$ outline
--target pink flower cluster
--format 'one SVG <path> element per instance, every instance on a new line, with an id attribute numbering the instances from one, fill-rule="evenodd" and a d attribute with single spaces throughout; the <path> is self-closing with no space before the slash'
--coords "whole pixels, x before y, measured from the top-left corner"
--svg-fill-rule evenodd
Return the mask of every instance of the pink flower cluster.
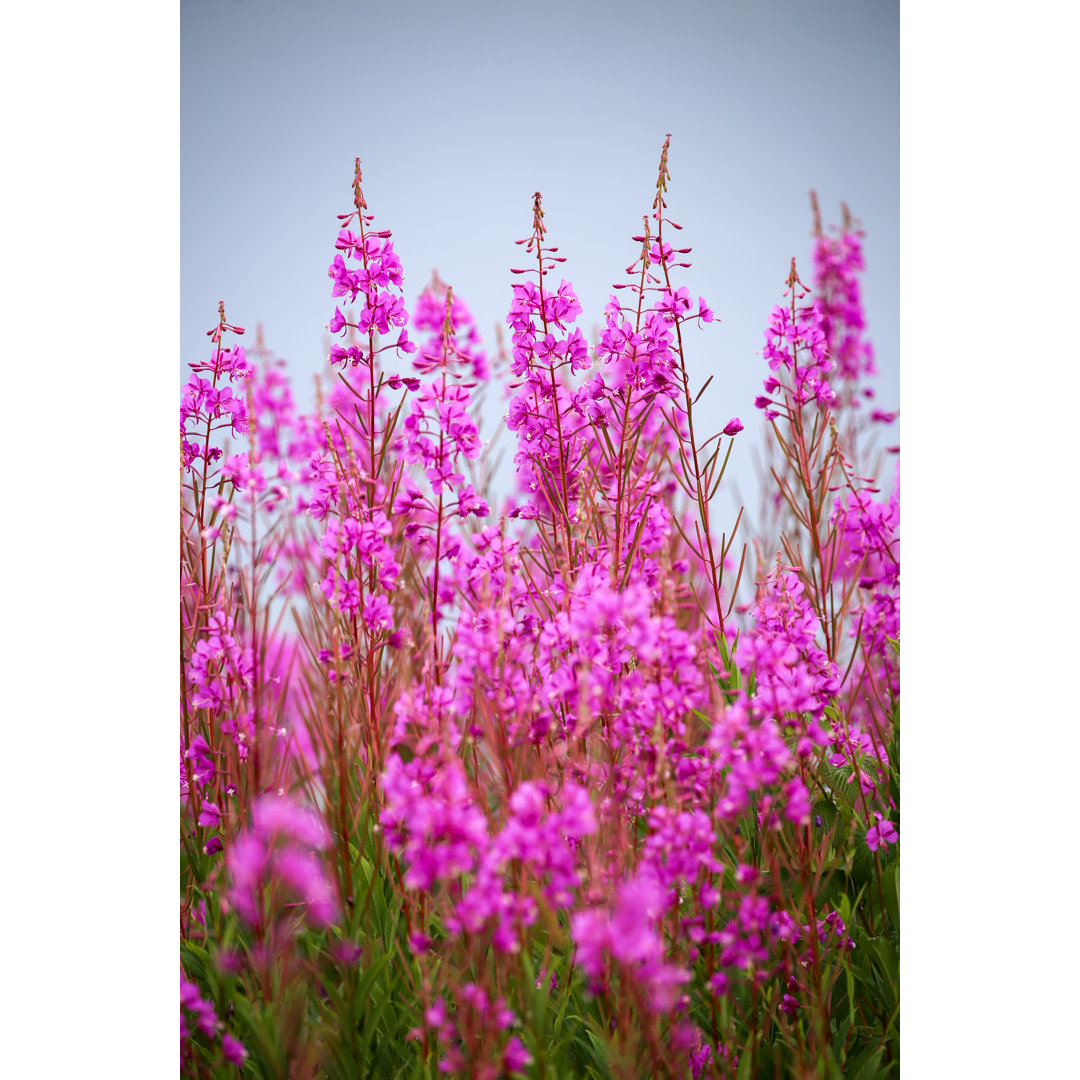
<path id="1" fill-rule="evenodd" d="M 407 763 L 395 754 L 391 754 L 381 781 L 386 804 L 380 815 L 380 823 L 386 831 L 388 845 L 402 854 L 408 866 L 404 881 L 407 888 L 429 890 L 438 882 L 453 880 L 473 870 L 479 854 L 490 846 L 487 820 L 470 790 L 465 772 L 458 758 L 450 756 L 417 756 Z"/>
<path id="2" fill-rule="evenodd" d="M 681 987 L 690 980 L 690 973 L 682 966 L 666 962 L 667 950 L 656 926 L 670 906 L 671 894 L 647 868 L 617 887 L 613 911 L 593 908 L 575 912 L 571 920 L 571 933 L 577 947 L 577 959 L 597 990 L 606 985 L 609 976 L 607 957 L 619 965 L 646 994 L 649 1008 L 656 1012 L 669 1012 L 676 1007 Z"/>
<path id="3" fill-rule="evenodd" d="M 583 837 L 596 831 L 596 820 L 587 791 L 571 781 L 565 781 L 557 795 L 545 784 L 525 782 L 509 796 L 507 821 L 493 836 L 457 757 L 435 755 L 404 762 L 392 755 L 382 779 L 386 805 L 380 816 L 390 847 L 401 854 L 407 866 L 404 882 L 408 888 L 431 892 L 441 883 L 455 900 L 443 923 L 449 935 L 477 934 L 490 929 L 494 946 L 502 952 L 516 952 L 520 946 L 520 931 L 536 922 L 537 906 L 532 897 L 518 888 L 521 873 L 537 885 L 552 908 L 568 908 L 581 881 L 574 849 Z"/>
<path id="4" fill-rule="evenodd" d="M 572 285 L 564 279 L 556 290 L 545 289 L 545 277 L 554 264 L 564 259 L 552 256 L 556 247 L 545 247 L 539 191 L 534 197 L 534 235 L 517 242 L 536 254 L 537 270 L 518 270 L 514 273 L 536 273 L 538 281 L 513 285 L 513 299 L 507 320 L 512 332 L 513 356 L 509 371 L 520 379 L 506 415 L 507 428 L 517 434 L 518 446 L 514 459 L 520 489 L 527 501 L 510 515 L 530 520 L 540 516 L 565 523 L 574 520 L 578 495 L 577 479 L 582 451 L 580 444 L 582 403 L 573 394 L 567 376 L 589 368 L 588 346 L 579 328 L 568 330 L 582 310 Z"/>
<path id="5" fill-rule="evenodd" d="M 430 549 L 436 559 L 456 555 L 457 545 L 434 553 L 435 546 L 441 547 L 443 512 L 482 518 L 491 513 L 486 501 L 478 496 L 472 484 L 464 484 L 463 460 L 476 460 L 482 449 L 476 425 L 471 415 L 471 391 L 478 370 L 486 373 L 487 362 L 466 307 L 445 287 L 440 294 L 431 288 L 420 295 L 421 308 L 413 323 L 433 331 L 413 364 L 424 374 L 436 374 L 434 380 L 420 386 L 403 424 L 402 456 L 405 462 L 423 468 L 434 499 L 414 483 L 406 483 L 405 492 L 394 501 L 394 514 L 410 515 L 406 534 L 418 548 Z M 468 327 L 468 342 L 459 347 L 456 327 Z M 436 321 L 433 306 L 442 300 L 441 318 Z"/>
<path id="6" fill-rule="evenodd" d="M 185 1051 L 185 1043 L 195 1035 L 188 1023 L 188 1013 L 194 1021 L 195 1029 L 211 1040 L 220 1033 L 221 1037 L 221 1050 L 225 1061 L 240 1067 L 248 1055 L 246 1049 L 241 1042 L 229 1033 L 223 1030 L 224 1025 L 219 1021 L 213 1003 L 202 998 L 197 985 L 186 978 L 181 971 L 180 982 L 180 1029 L 181 1051 Z"/>
<path id="7" fill-rule="evenodd" d="M 709 743 L 719 769 L 724 770 L 725 790 L 718 808 L 725 817 L 744 812 L 751 793 L 779 783 L 789 772 L 795 758 L 808 760 L 817 748 L 830 746 L 835 736 L 820 723 L 826 706 L 840 690 L 841 684 L 836 665 L 817 643 L 818 620 L 809 603 L 797 574 L 779 567 L 762 582 L 750 629 L 740 637 L 735 657 L 744 680 L 753 682 L 753 693 L 745 686 L 710 734 Z M 810 800 L 804 781 L 796 776 L 788 776 L 783 785 L 784 817 L 799 824 L 810 820 Z M 771 809 L 776 799 L 768 793 L 759 801 L 758 810 L 763 823 L 780 824 Z M 783 732 L 791 732 L 795 736 L 794 757 Z"/>
<path id="8" fill-rule="evenodd" d="M 225 332 L 244 334 L 244 328 L 225 324 L 222 304 L 220 324 L 209 332 L 214 346 L 211 361 L 190 363 L 193 372 L 185 388 L 180 410 L 183 465 L 186 471 L 194 473 L 197 461 L 204 460 L 204 470 L 222 457 L 221 447 L 211 445 L 212 432 L 228 429 L 234 437 L 247 433 L 249 420 L 248 406 L 245 399 L 236 395 L 232 385 L 224 386 L 219 385 L 223 376 L 231 383 L 242 383 L 253 372 L 242 346 L 222 348 L 222 337 Z M 200 372 L 212 374 L 210 380 L 200 377 Z"/>
<path id="9" fill-rule="evenodd" d="M 765 580 L 752 616 L 754 622 L 750 631 L 740 638 L 737 657 L 740 669 L 755 676 L 755 692 L 750 701 L 750 713 L 757 717 L 770 716 L 784 726 L 797 728 L 802 733 L 797 749 L 803 757 L 811 751 L 811 744 L 826 746 L 831 740 L 820 724 L 824 708 L 841 689 L 837 667 L 817 643 L 819 620 L 808 601 L 803 584 L 796 573 L 778 569 Z"/>
<path id="10" fill-rule="evenodd" d="M 875 500 L 869 492 L 848 493 L 838 498 L 832 516 L 841 529 L 843 555 L 842 566 L 846 576 L 857 573 L 863 613 L 862 632 L 868 654 L 886 655 L 886 642 L 899 637 L 899 482 L 886 502 Z"/>
<path id="11" fill-rule="evenodd" d="M 236 640 L 233 616 L 219 610 L 214 612 L 209 618 L 204 635 L 198 641 L 187 665 L 187 677 L 192 689 L 191 704 L 194 709 L 207 709 L 217 712 L 236 702 L 240 688 L 251 686 L 253 675 L 253 657 L 250 648 L 245 648 Z"/>
<path id="12" fill-rule="evenodd" d="M 265 794 L 254 803 L 250 826 L 233 841 L 225 856 L 230 879 L 227 898 L 230 905 L 251 926 L 266 927 L 268 913 L 273 920 L 283 911 L 304 912 L 313 924 L 327 926 L 338 916 L 333 887 L 326 873 L 320 853 L 329 846 L 330 837 L 320 816 L 284 795 Z"/>
<path id="13" fill-rule="evenodd" d="M 855 228 L 847 228 L 834 238 L 819 232 L 813 248 L 814 286 L 819 302 L 822 319 L 822 329 L 829 343 L 829 350 L 836 367 L 836 379 L 852 384 L 876 373 L 872 344 L 864 337 L 866 326 L 860 286 L 860 275 L 865 269 L 861 234 Z"/>
<path id="14" fill-rule="evenodd" d="M 821 408 L 831 408 L 838 400 L 827 376 L 835 364 L 828 353 L 828 343 L 823 327 L 823 316 L 818 303 L 808 305 L 794 306 L 794 310 L 779 306 L 774 307 L 766 334 L 764 356 L 772 373 L 764 381 L 765 394 L 755 399 L 755 406 L 765 411 L 766 420 L 789 414 L 793 408 L 816 402 Z"/>
<path id="15" fill-rule="evenodd" d="M 565 781 L 559 795 L 562 806 L 549 811 L 548 806 L 553 800 L 546 785 L 528 781 L 517 788 L 508 801 L 508 819 L 478 863 L 474 881 L 445 922 L 448 932 L 477 934 L 490 927 L 494 947 L 502 952 L 517 952 L 521 946 L 521 932 L 536 921 L 538 911 L 535 899 L 520 887 L 523 876 L 537 885 L 552 908 L 571 908 L 581 880 L 575 850 L 582 837 L 596 832 L 596 821 L 587 791 L 570 781 Z"/>
<path id="16" fill-rule="evenodd" d="M 337 254 L 327 272 L 334 281 L 333 297 L 346 297 L 347 302 L 355 303 L 362 294 L 364 299 L 357 321 L 352 324 L 338 307 L 329 325 L 330 333 L 342 334 L 351 326 L 361 334 L 389 334 L 392 326 L 401 328 L 395 347 L 409 353 L 417 348 L 409 341 L 407 329 L 408 313 L 400 293 L 403 286 L 403 273 L 400 261 L 393 248 L 390 230 L 368 232 L 365 227 L 371 224 L 374 216 L 363 214 L 359 208 L 355 214 L 339 215 L 348 223 L 354 216 L 358 218 L 359 234 L 342 227 L 335 245 L 344 254 Z M 332 364 L 370 365 L 374 351 L 355 345 L 333 345 L 329 359 Z M 345 261 L 346 256 L 354 264 L 351 268 Z M 357 177 L 359 182 L 359 163 L 357 163 Z"/>
<path id="17" fill-rule="evenodd" d="M 445 998 L 437 998 L 425 1011 L 424 1026 L 442 1042 L 443 1056 L 439 1064 L 440 1071 L 446 1074 L 467 1072 L 478 1080 L 496 1080 L 507 1075 L 524 1072 L 532 1060 L 525 1046 L 518 1035 L 505 1036 L 516 1024 L 516 1018 L 503 997 L 491 998 L 484 988 L 470 981 L 459 988 L 456 1011 L 450 1014 Z M 410 1037 L 420 1038 L 423 1032 L 415 1028 Z"/>
<path id="18" fill-rule="evenodd" d="M 853 950 L 855 946 L 838 912 L 833 911 L 816 922 L 816 940 L 812 940 L 812 925 L 808 924 L 796 929 L 792 939 L 796 947 L 796 962 L 793 973 L 787 978 L 786 991 L 782 996 L 781 1011 L 792 1015 L 805 1004 L 808 994 L 808 975 L 817 953 L 817 963 L 822 966 L 833 952 Z"/>

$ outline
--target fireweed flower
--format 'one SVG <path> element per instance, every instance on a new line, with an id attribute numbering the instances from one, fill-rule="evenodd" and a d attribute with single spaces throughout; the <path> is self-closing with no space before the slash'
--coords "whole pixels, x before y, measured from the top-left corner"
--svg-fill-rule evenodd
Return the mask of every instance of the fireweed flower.
<path id="1" fill-rule="evenodd" d="M 823 312 L 816 301 L 810 304 L 793 304 L 793 308 L 777 306 L 773 309 L 765 336 L 766 342 L 764 356 L 772 373 L 764 382 L 765 395 L 755 400 L 755 406 L 765 410 L 767 420 L 813 403 L 826 410 L 837 404 L 837 396 L 826 377 L 835 365 L 828 353 L 828 344 L 823 328 Z M 793 270 L 789 281 L 794 301 L 805 298 L 807 290 L 796 291 L 797 280 Z"/>
<path id="2" fill-rule="evenodd" d="M 391 327 L 404 328 L 408 322 L 408 313 L 400 292 L 403 285 L 403 273 L 400 261 L 394 250 L 390 231 L 368 232 L 373 216 L 362 213 L 365 206 L 359 186 L 362 180 L 358 159 L 353 187 L 358 194 L 356 212 L 343 216 L 347 221 L 355 217 L 360 228 L 359 236 L 344 228 L 340 231 L 336 245 L 344 254 L 336 255 L 327 272 L 334 281 L 333 297 L 345 297 L 348 303 L 355 304 L 363 296 L 362 306 L 356 323 L 351 323 L 338 306 L 329 327 L 334 334 L 345 333 L 350 326 L 369 337 L 369 348 L 353 346 L 356 351 L 346 350 L 346 355 L 331 352 L 332 363 L 348 359 L 351 366 L 370 365 L 375 351 L 371 344 L 374 330 L 383 335 L 391 333 Z M 394 346 L 407 354 L 416 350 L 406 333 L 400 333 Z"/>
<path id="3" fill-rule="evenodd" d="M 831 736 L 820 725 L 824 708 L 841 687 L 837 667 L 816 643 L 818 620 L 811 607 L 802 583 L 794 572 L 777 569 L 766 579 L 757 605 L 751 614 L 755 621 L 750 632 L 740 638 L 737 660 L 741 669 L 755 672 L 756 692 L 750 704 L 753 713 L 770 716 L 786 727 L 799 729 L 803 737 L 799 753 L 807 752 L 811 744 L 828 745 Z"/>
<path id="4" fill-rule="evenodd" d="M 487 363 L 467 311 L 448 287 L 436 279 L 435 285 L 420 296 L 423 307 L 413 324 L 435 331 L 423 346 L 413 366 L 423 373 L 436 375 L 432 382 L 421 385 L 404 422 L 400 448 L 404 461 L 423 470 L 427 482 L 423 488 L 410 481 L 394 503 L 394 513 L 408 515 L 405 534 L 425 568 L 425 580 L 431 613 L 431 629 L 434 637 L 445 607 L 453 598 L 444 561 L 459 556 L 463 536 L 448 518 L 485 517 L 491 512 L 486 500 L 478 497 L 472 485 L 464 483 L 464 461 L 476 459 L 482 451 L 477 429 L 470 414 L 472 381 L 466 381 L 467 374 L 486 373 Z M 466 348 L 458 347 L 456 326 L 470 326 Z M 440 300 L 442 317 L 436 322 L 434 305 Z"/>
<path id="5" fill-rule="evenodd" d="M 190 766 L 192 776 L 196 785 L 201 786 L 208 785 L 212 780 L 215 774 L 215 768 L 212 751 L 205 738 L 200 734 L 196 734 L 183 752 L 183 758 Z"/>
<path id="6" fill-rule="evenodd" d="M 707 742 L 725 787 L 717 808 L 721 817 L 732 817 L 745 811 L 751 793 L 782 783 L 785 819 L 802 825 L 810 820 L 809 795 L 802 780 L 789 775 L 796 758 L 809 758 L 816 748 L 828 747 L 837 736 L 822 726 L 823 711 L 841 689 L 837 667 L 816 643 L 818 622 L 796 573 L 778 568 L 763 582 L 750 629 L 741 636 L 734 656 L 746 682 L 752 674 L 756 684 L 753 697 L 744 688 L 712 729 Z M 780 821 L 759 803 L 763 823 L 776 826 Z M 783 735 L 786 730 L 795 737 L 795 756 Z"/>
<path id="7" fill-rule="evenodd" d="M 439 1063 L 439 1071 L 448 1075 L 466 1075 L 491 1080 L 507 1075 L 523 1072 L 532 1059 L 518 1035 L 505 1035 L 515 1026 L 517 1018 L 503 997 L 493 997 L 480 985 L 469 981 L 456 989 L 457 1007 L 451 1015 L 445 998 L 439 997 L 424 1011 L 425 1028 L 440 1041 L 443 1055 Z M 409 1038 L 419 1038 L 422 1032 L 416 1028 Z"/>
<path id="8" fill-rule="evenodd" d="M 229 1034 L 225 1032 L 222 1037 L 222 1052 L 227 1061 L 237 1066 L 242 1066 L 244 1061 L 247 1056 L 247 1051 L 241 1042 Z"/>
<path id="9" fill-rule="evenodd" d="M 672 351 L 674 336 L 671 326 L 677 312 L 662 299 L 652 308 L 645 311 L 636 329 L 623 315 L 623 310 L 616 297 L 612 296 L 605 310 L 605 321 L 598 348 L 598 356 L 605 364 L 605 376 L 612 392 L 628 389 L 661 394 L 673 399 L 677 396 L 676 359 Z"/>
<path id="10" fill-rule="evenodd" d="M 214 340 L 214 349 L 209 362 L 191 362 L 193 372 L 185 389 L 180 411 L 182 440 L 185 450 L 185 469 L 194 473 L 196 459 L 203 458 L 209 463 L 220 456 L 221 449 L 210 445 L 210 434 L 227 428 L 234 437 L 244 434 L 248 427 L 248 407 L 245 399 L 234 392 L 234 387 L 218 385 L 225 378 L 231 383 L 241 383 L 252 373 L 252 367 L 247 361 L 243 345 L 222 349 L 220 335 Z M 212 375 L 210 380 L 200 377 L 200 371 Z"/>
<path id="11" fill-rule="evenodd" d="M 518 894 L 512 883 L 516 878 L 507 879 L 505 870 L 517 866 L 539 884 L 545 900 L 554 909 L 571 907 L 580 882 L 575 849 L 584 836 L 596 833 L 597 825 L 589 795 L 584 788 L 567 779 L 558 795 L 563 808 L 548 812 L 547 805 L 552 798 L 548 785 L 527 782 L 519 786 L 509 799 L 508 820 L 479 861 L 476 878 L 446 922 L 447 931 L 477 933 L 487 925 L 491 927 L 493 945 L 502 952 L 516 952 L 520 947 L 519 931 L 535 922 L 538 909 L 533 897 Z"/>
<path id="12" fill-rule="evenodd" d="M 863 616 L 862 635 L 867 653 L 888 660 L 887 640 L 899 637 L 899 478 L 887 502 L 876 501 L 868 491 L 844 493 L 833 506 L 832 522 L 839 526 L 841 538 L 841 568 L 846 578 L 857 572 L 861 612 Z"/>
<path id="13" fill-rule="evenodd" d="M 413 367 L 422 373 L 447 367 L 443 355 L 443 338 L 449 336 L 453 342 L 452 354 L 456 370 L 462 370 L 471 383 L 484 384 L 490 376 L 490 364 L 472 315 L 464 301 L 435 274 L 431 282 L 419 296 L 413 312 L 412 327 L 418 333 L 427 332 L 432 335 L 427 342 L 420 346 L 419 354 L 413 360 Z M 447 309 L 449 303 L 449 324 Z"/>
<path id="14" fill-rule="evenodd" d="M 716 838 L 713 823 L 706 813 L 677 812 L 666 806 L 660 806 L 653 809 L 649 819 L 650 834 L 643 845 L 642 861 L 652 868 L 657 881 L 670 889 L 682 882 L 695 883 L 703 870 L 710 875 L 721 873 L 723 868 L 713 855 Z"/>
<path id="15" fill-rule="evenodd" d="M 745 972 L 764 968 L 769 962 L 773 942 L 790 935 L 791 919 L 778 919 L 767 898 L 753 892 L 740 898 L 737 912 L 716 937 L 721 950 L 719 963 L 723 967 L 732 968 Z"/>
<path id="16" fill-rule="evenodd" d="M 823 232 L 816 196 L 811 193 L 815 218 L 815 241 L 813 249 L 814 287 L 821 314 L 821 327 L 827 341 L 829 352 L 836 366 L 836 381 L 842 384 L 843 403 L 858 407 L 858 385 L 861 380 L 877 373 L 872 345 L 864 336 L 866 325 L 860 286 L 860 276 L 865 269 L 862 247 L 863 233 L 852 222 L 845 206 L 844 224 L 834 237 Z M 863 391 L 869 397 L 873 391 Z"/>
<path id="17" fill-rule="evenodd" d="M 239 1040 L 223 1030 L 224 1024 L 218 1019 L 213 1003 L 202 998 L 197 985 L 186 978 L 181 970 L 180 981 L 180 1023 L 181 1053 L 183 1058 L 192 1051 L 185 1045 L 195 1033 L 190 1025 L 194 1023 L 194 1028 L 211 1040 L 221 1031 L 221 1051 L 226 1060 L 235 1065 L 241 1065 L 247 1056 L 247 1050 Z"/>
<path id="18" fill-rule="evenodd" d="M 239 389 L 253 371 L 242 345 L 223 347 L 224 333 L 244 334 L 244 328 L 232 326 L 225 321 L 224 302 L 219 305 L 219 324 L 208 332 L 213 348 L 209 361 L 196 361 L 189 364 L 192 374 L 184 391 L 180 411 L 182 456 L 185 473 L 194 478 L 201 462 L 203 488 L 214 474 L 211 468 L 222 457 L 222 448 L 211 440 L 213 435 L 227 429 L 234 438 L 248 432 L 249 414 L 246 398 L 234 391 Z M 200 377 L 200 373 L 211 375 L 210 379 Z M 222 385 L 225 380 L 231 385 Z"/>
<path id="19" fill-rule="evenodd" d="M 507 427 L 517 434 L 517 449 L 514 458 L 519 487 L 528 500 L 510 515 L 530 520 L 540 516 L 555 523 L 563 520 L 567 529 L 576 517 L 578 493 L 578 472 L 583 451 L 580 419 L 574 411 L 574 395 L 566 376 L 589 368 L 588 348 L 579 329 L 569 330 L 582 309 L 571 284 L 563 279 L 557 289 L 545 288 L 546 274 L 563 258 L 552 255 L 556 248 L 542 246 L 547 227 L 543 225 L 540 192 L 534 194 L 534 234 L 517 242 L 536 255 L 536 270 L 518 270 L 514 273 L 536 273 L 539 281 L 513 285 L 513 299 L 507 319 L 512 334 L 513 354 L 510 371 L 520 379 L 506 417 Z"/>
<path id="20" fill-rule="evenodd" d="M 226 894 L 230 904 L 250 926 L 264 926 L 268 911 L 272 922 L 279 922 L 289 910 L 302 907 L 313 924 L 327 926 L 335 919 L 336 910 L 332 886 L 324 868 L 320 853 L 329 846 L 330 838 L 320 818 L 288 797 L 268 794 L 260 797 L 253 806 L 251 825 L 229 846 L 225 859 L 231 880 Z"/>
<path id="21" fill-rule="evenodd" d="M 400 853 L 409 865 L 404 880 L 408 888 L 430 890 L 436 881 L 451 879 L 472 871 L 477 863 L 477 854 L 486 851 L 489 845 L 487 820 L 472 796 L 464 770 L 457 757 L 416 757 L 406 764 L 397 754 L 390 754 L 381 780 L 386 806 L 379 816 L 391 849 Z"/>
<path id="22" fill-rule="evenodd" d="M 794 1014 L 807 1003 L 809 990 L 807 975 L 812 968 L 814 952 L 817 952 L 819 965 L 837 953 L 850 951 L 855 947 L 838 912 L 832 911 L 817 920 L 816 927 L 806 924 L 800 927 L 794 926 L 787 912 L 779 912 L 786 919 L 787 929 L 784 938 L 794 946 L 795 962 L 784 984 L 787 991 L 783 996 L 781 1010 L 789 1014 Z"/>
<path id="23" fill-rule="evenodd" d="M 398 418 L 409 415 L 408 397 L 425 390 L 419 378 L 383 370 L 388 354 L 402 358 L 418 351 L 408 336 L 408 313 L 399 295 L 403 284 L 402 268 L 386 230 L 374 234 L 360 187 L 359 161 L 354 182 L 355 213 L 344 215 L 337 245 L 340 252 L 330 267 L 335 295 L 364 306 L 359 315 L 337 306 L 330 328 L 345 340 L 332 348 L 330 361 L 357 369 L 329 393 L 329 406 L 338 419 L 325 425 L 321 446 L 310 454 L 307 473 L 310 494 L 304 507 L 308 516 L 322 523 L 318 587 L 333 615 L 329 638 L 318 652 L 327 679 L 357 713 L 337 753 L 365 762 L 364 785 L 378 782 L 399 688 L 383 675 L 387 650 L 399 651 L 412 642 L 411 605 L 398 593 L 403 573 L 412 571 L 408 541 L 415 539 L 428 512 L 423 493 L 402 468 L 404 441 Z M 392 344 L 380 344 L 379 334 L 397 334 Z M 348 839 L 344 811 L 340 831 Z"/>
<path id="24" fill-rule="evenodd" d="M 607 722 L 606 740 L 613 749 L 626 748 L 627 759 L 619 768 L 619 782 L 640 787 L 658 781 L 656 765 L 660 749 L 686 732 L 685 719 L 694 709 L 705 707 L 706 695 L 695 651 L 688 636 L 669 615 L 652 615 L 654 599 L 650 585 L 634 574 L 621 590 L 613 584 L 605 567 L 590 562 L 581 567 L 571 589 L 562 586 L 564 608 L 546 622 L 537 641 L 537 671 L 549 711 L 538 713 L 531 735 L 538 742 L 552 729 L 565 737 L 580 735 L 579 717 L 604 718 Z"/>
<path id="25" fill-rule="evenodd" d="M 613 911 L 593 908 L 577 912 L 571 917 L 571 934 L 577 948 L 576 960 L 589 976 L 595 989 L 605 985 L 605 957 L 610 956 L 630 978 L 634 979 L 644 990 L 651 1010 L 660 1013 L 671 1012 L 677 1005 L 681 985 L 689 981 L 691 974 L 680 966 L 665 962 L 665 947 L 654 926 L 670 905 L 669 893 L 647 869 L 619 885 Z"/>
<path id="26" fill-rule="evenodd" d="M 275 635 L 266 635 L 256 650 L 239 642 L 233 616 L 220 608 L 213 611 L 186 662 L 189 707 L 207 718 L 234 747 L 240 763 L 248 761 L 254 740 L 265 736 L 271 729 L 272 717 L 274 729 L 284 734 L 274 739 L 272 757 L 276 763 L 289 754 L 303 753 L 309 742 L 302 716 L 297 685 L 285 676 L 294 665 L 294 645 Z M 183 750 L 184 760 L 190 762 L 196 787 L 203 788 L 211 782 L 215 773 L 214 756 L 201 733 Z M 204 805 L 197 824 L 217 827 L 206 807 L 218 808 L 212 801 Z M 258 683 L 258 712 L 254 706 L 256 679 Z M 224 749 L 224 742 L 218 742 L 219 751 Z"/>
<path id="27" fill-rule="evenodd" d="M 462 734 L 474 735 L 476 712 L 488 710 L 499 719 L 509 746 L 522 745 L 529 736 L 550 727 L 546 703 L 538 697 L 533 671 L 536 645 L 542 623 L 534 609 L 532 597 L 524 578 L 518 540 L 504 536 L 496 526 L 489 526 L 471 537 L 472 550 L 463 548 L 453 566 L 457 594 L 464 599 L 454 632 L 453 661 L 446 678 L 453 695 L 450 710 Z"/>
<path id="28" fill-rule="evenodd" d="M 866 833 L 866 843 L 871 851 L 876 851 L 879 846 L 895 843 L 898 838 L 898 833 L 892 821 L 884 819 L 881 812 L 875 812 L 876 824 L 870 827 Z"/>
<path id="29" fill-rule="evenodd" d="M 215 611 L 187 663 L 187 678 L 191 688 L 191 704 L 193 708 L 219 713 L 237 702 L 241 689 L 249 689 L 252 685 L 254 662 L 252 650 L 241 646 L 234 633 L 234 619 L 220 609 Z"/>

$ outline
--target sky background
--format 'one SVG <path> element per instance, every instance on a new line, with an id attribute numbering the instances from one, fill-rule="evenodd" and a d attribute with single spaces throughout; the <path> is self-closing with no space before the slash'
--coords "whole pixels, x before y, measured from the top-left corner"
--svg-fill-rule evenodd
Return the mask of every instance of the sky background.
<path id="1" fill-rule="evenodd" d="M 252 330 L 261 322 L 268 347 L 288 361 L 298 404 L 310 407 L 314 371 L 328 371 L 326 323 L 334 309 L 327 267 L 335 253 L 336 215 L 350 209 L 354 157 L 362 158 L 365 196 L 378 228 L 390 228 L 404 268 L 409 309 L 435 269 L 469 305 L 485 342 L 493 348 L 495 323 L 505 324 L 520 239 L 530 232 L 532 193 L 541 190 L 549 239 L 568 260 L 559 271 L 574 284 L 584 309 L 577 323 L 591 341 L 612 287 L 638 252 L 631 238 L 651 206 L 664 134 L 672 133 L 668 207 L 693 266 L 676 281 L 708 301 L 722 321 L 691 333 L 688 354 L 692 388 L 715 376 L 701 403 L 700 429 L 711 434 L 737 414 L 747 426 L 728 470 L 752 515 L 757 508 L 752 440 L 760 441 L 763 425 L 752 403 L 766 373 L 760 355 L 769 311 L 781 298 L 792 255 L 811 282 L 811 187 L 818 192 L 825 222 L 839 222 L 843 200 L 866 228 L 864 298 L 880 374 L 875 383 L 882 408 L 899 406 L 899 5 L 862 0 L 725 2 L 505 3 L 186 0 L 181 4 L 181 367 L 203 358 L 220 299 L 230 320 Z"/>

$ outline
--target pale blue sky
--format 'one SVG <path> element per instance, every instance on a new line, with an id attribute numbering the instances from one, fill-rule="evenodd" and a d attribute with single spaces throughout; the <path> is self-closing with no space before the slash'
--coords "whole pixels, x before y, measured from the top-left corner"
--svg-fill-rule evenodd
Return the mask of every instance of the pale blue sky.
<path id="1" fill-rule="evenodd" d="M 761 389 L 763 331 L 794 254 L 810 280 L 811 187 L 819 192 L 826 221 L 838 221 L 844 200 L 867 229 L 864 293 L 879 369 L 879 401 L 890 410 L 899 404 L 899 4 L 844 0 L 812 4 L 765 0 L 754 3 L 463 3 L 276 2 L 185 0 L 181 5 L 181 361 L 201 356 L 221 298 L 232 322 L 264 326 L 268 346 L 288 360 L 301 406 L 310 402 L 312 372 L 325 369 L 324 325 L 334 310 L 328 276 L 339 212 L 350 209 L 353 158 L 362 157 L 367 201 L 379 227 L 393 229 L 410 305 L 434 269 L 467 301 L 487 342 L 493 343 L 495 322 L 504 323 L 519 239 L 531 230 L 531 193 L 542 191 L 549 234 L 584 305 L 579 325 L 591 337 L 611 289 L 638 252 L 631 240 L 652 200 L 661 143 L 671 131 L 669 212 L 694 250 L 682 283 L 707 299 L 723 322 L 691 336 L 689 359 L 693 382 L 716 376 L 702 403 L 708 430 L 739 414 L 748 429 L 731 461 L 742 488 L 753 486 L 750 442 L 762 433 L 752 401 Z"/>

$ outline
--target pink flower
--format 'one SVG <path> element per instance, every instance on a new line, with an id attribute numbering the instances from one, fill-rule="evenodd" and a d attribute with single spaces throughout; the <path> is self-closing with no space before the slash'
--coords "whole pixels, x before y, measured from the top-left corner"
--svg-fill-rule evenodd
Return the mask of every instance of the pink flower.
<path id="1" fill-rule="evenodd" d="M 730 420 L 723 430 L 723 434 L 727 435 L 732 437 L 743 430 L 744 426 L 740 420 L 737 417 Z"/>
<path id="2" fill-rule="evenodd" d="M 507 1043 L 504 1053 L 504 1065 L 507 1072 L 524 1072 L 531 1060 L 529 1053 L 520 1038 L 513 1036 Z"/>
<path id="3" fill-rule="evenodd" d="M 241 1066 L 244 1060 L 247 1056 L 247 1052 L 243 1044 L 228 1033 L 222 1034 L 222 1049 L 225 1059 L 234 1065 Z"/>
<path id="4" fill-rule="evenodd" d="M 866 835 L 867 845 L 871 851 L 876 851 L 880 844 L 886 844 L 895 843 L 898 838 L 898 834 L 894 824 L 888 819 L 883 820 L 883 815 L 879 812 L 874 812 L 878 823 L 868 829 Z"/>
<path id="5" fill-rule="evenodd" d="M 803 825 L 808 824 L 810 820 L 811 806 L 807 789 L 801 779 L 794 777 L 786 784 L 784 790 L 788 800 L 784 815 L 793 823 Z"/>
<path id="6" fill-rule="evenodd" d="M 306 907 L 312 922 L 326 926 L 336 915 L 331 883 L 316 852 L 325 850 L 331 839 L 321 819 L 315 813 L 300 806 L 290 798 L 268 794 L 261 797 L 254 805 L 251 826 L 233 842 L 226 857 L 231 879 L 228 896 L 230 904 L 250 925 L 261 923 L 264 893 L 271 881 L 279 882 Z"/>
<path id="7" fill-rule="evenodd" d="M 362 614 L 365 624 L 373 630 L 393 630 L 393 610 L 385 596 L 368 593 L 364 594 L 364 603 Z"/>

